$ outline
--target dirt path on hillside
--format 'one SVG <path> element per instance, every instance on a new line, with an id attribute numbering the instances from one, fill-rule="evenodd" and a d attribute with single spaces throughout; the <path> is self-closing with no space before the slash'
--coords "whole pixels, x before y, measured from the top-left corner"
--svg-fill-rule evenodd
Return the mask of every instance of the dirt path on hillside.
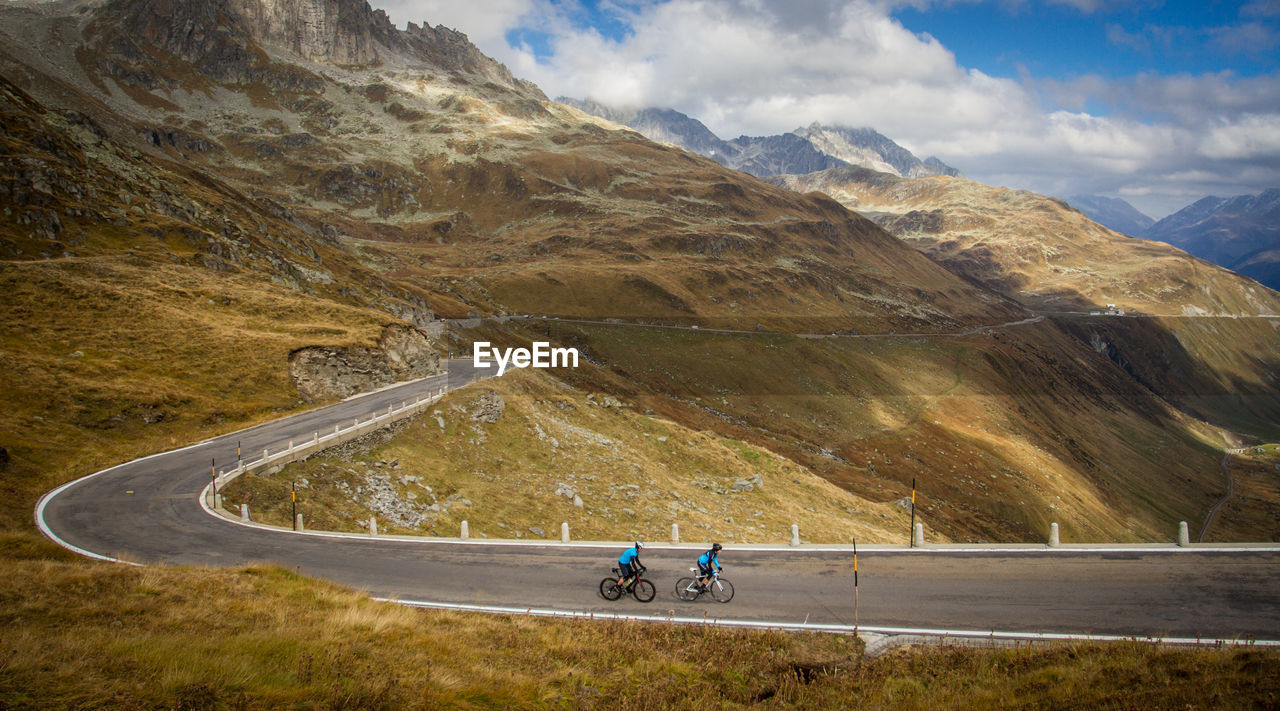
<path id="1" fill-rule="evenodd" d="M 1225 495 L 1210 510 L 1198 535 L 1197 542 L 1204 542 L 1205 537 L 1213 524 L 1215 523 L 1221 509 L 1230 499 L 1234 493 L 1234 479 L 1229 468 L 1229 460 L 1232 454 L 1228 451 L 1222 459 L 1220 464 L 1226 478 L 1227 484 L 1227 490 Z"/>

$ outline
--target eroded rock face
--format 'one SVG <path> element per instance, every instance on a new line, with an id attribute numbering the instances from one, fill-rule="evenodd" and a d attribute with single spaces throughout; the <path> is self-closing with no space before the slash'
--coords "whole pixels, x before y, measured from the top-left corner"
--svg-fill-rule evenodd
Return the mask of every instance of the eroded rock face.
<path id="1" fill-rule="evenodd" d="M 397 325 L 386 326 L 376 346 L 339 347 L 327 346 L 306 347 L 293 352 L 290 358 L 290 372 L 300 395 L 307 402 L 335 398 L 342 398 L 398 382 L 429 376 L 441 372 L 439 358 L 426 335 L 414 328 Z"/>

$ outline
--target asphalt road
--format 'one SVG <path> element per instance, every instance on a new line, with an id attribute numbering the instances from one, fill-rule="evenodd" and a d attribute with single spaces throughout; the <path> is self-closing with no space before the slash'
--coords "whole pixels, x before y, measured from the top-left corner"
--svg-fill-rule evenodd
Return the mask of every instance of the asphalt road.
<path id="1" fill-rule="evenodd" d="M 451 374 L 406 384 L 100 472 L 46 495 L 36 513 L 48 536 L 83 553 L 141 563 L 223 566 L 269 561 L 392 599 L 598 613 L 644 614 L 796 624 L 853 625 L 855 611 L 851 552 L 837 548 L 726 549 L 721 558 L 738 594 L 725 606 L 703 598 L 687 604 L 673 597 L 674 580 L 686 574 L 700 548 L 651 545 L 642 557 L 660 594 L 648 605 L 626 598 L 612 603 L 600 598 L 596 587 L 620 552 L 621 544 L 536 545 L 478 541 L 450 542 L 294 533 L 249 527 L 207 513 L 197 497 L 210 480 L 210 459 L 234 463 L 236 442 L 256 454 L 369 415 L 447 385 L 454 388 L 475 377 L 468 359 L 451 360 Z M 863 626 L 909 630 L 954 630 L 1229 639 L 1237 636 L 1280 641 L 1280 549 L 1058 549 L 911 550 L 863 547 L 859 556 L 858 622 Z"/>

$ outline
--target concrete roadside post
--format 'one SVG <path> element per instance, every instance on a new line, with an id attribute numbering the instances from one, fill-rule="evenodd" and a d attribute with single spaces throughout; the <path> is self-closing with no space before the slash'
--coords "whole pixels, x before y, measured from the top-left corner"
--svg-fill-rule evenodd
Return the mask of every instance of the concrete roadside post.
<path id="1" fill-rule="evenodd" d="M 568 543 L 570 540 L 570 533 L 569 526 L 567 522 L 562 522 L 561 527 L 561 543 Z"/>
<path id="2" fill-rule="evenodd" d="M 1182 520 L 1179 524 L 1177 545 L 1180 547 L 1188 547 L 1190 544 L 1188 523 Z"/>
<path id="3" fill-rule="evenodd" d="M 793 523 L 791 527 L 791 535 L 790 546 L 799 546 L 801 543 L 799 533 L 799 529 L 798 524 Z"/>
<path id="4" fill-rule="evenodd" d="M 468 521 L 464 520 L 461 522 L 460 535 L 460 539 L 465 540 L 469 539 L 469 528 Z"/>
<path id="5" fill-rule="evenodd" d="M 248 504 L 241 503 L 240 508 L 240 518 L 241 522 L 246 522 L 246 523 L 250 521 L 249 509 Z"/>
<path id="6" fill-rule="evenodd" d="M 295 530 L 300 532 L 304 530 L 303 519 L 303 514 L 299 513 L 300 514 L 296 514 L 295 521 Z"/>
<path id="7" fill-rule="evenodd" d="M 671 543 L 675 544 L 679 542 L 679 529 L 677 523 L 673 523 L 671 526 Z"/>
<path id="8" fill-rule="evenodd" d="M 924 532 L 923 523 L 917 522 L 914 529 L 912 544 L 913 547 L 922 547 L 924 544 Z"/>
<path id="9" fill-rule="evenodd" d="M 1060 544 L 1059 527 L 1058 523 L 1054 522 L 1050 524 L 1050 531 L 1047 545 L 1050 547 L 1058 547 Z"/>
<path id="10" fill-rule="evenodd" d="M 378 536 L 378 530 L 376 518 L 375 516 L 371 516 L 369 520 L 369 536 Z"/>

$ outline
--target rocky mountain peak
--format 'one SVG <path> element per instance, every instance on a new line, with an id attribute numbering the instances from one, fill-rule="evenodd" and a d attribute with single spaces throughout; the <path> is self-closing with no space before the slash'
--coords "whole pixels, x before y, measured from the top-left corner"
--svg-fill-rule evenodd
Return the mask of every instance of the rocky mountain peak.
<path id="1" fill-rule="evenodd" d="M 364 0 L 117 0 L 101 7 L 90 33 L 106 44 L 114 56 L 106 64 L 123 64 L 110 72 L 118 77 L 132 73 L 131 63 L 144 60 L 147 54 L 137 41 L 148 43 L 192 64 L 202 73 L 217 80 L 260 78 L 264 50 L 282 50 L 306 61 L 351 66 L 388 65 L 431 66 L 448 71 L 464 71 L 512 87 L 528 88 L 497 62 L 482 54 L 463 33 L 447 28 L 409 23 L 406 30 L 397 30 L 383 10 L 375 10 Z"/>

